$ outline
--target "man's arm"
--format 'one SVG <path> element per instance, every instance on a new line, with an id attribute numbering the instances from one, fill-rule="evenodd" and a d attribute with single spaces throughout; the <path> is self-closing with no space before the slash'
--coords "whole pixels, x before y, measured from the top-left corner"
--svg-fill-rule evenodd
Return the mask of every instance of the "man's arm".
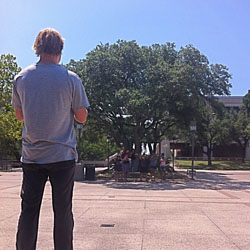
<path id="1" fill-rule="evenodd" d="M 74 111 L 74 117 L 77 122 L 81 123 L 85 123 L 87 119 L 88 113 L 87 109 L 85 108 L 82 109 Z"/>
<path id="2" fill-rule="evenodd" d="M 18 121 L 22 122 L 24 120 L 23 113 L 21 109 L 15 109 L 16 117 Z"/>

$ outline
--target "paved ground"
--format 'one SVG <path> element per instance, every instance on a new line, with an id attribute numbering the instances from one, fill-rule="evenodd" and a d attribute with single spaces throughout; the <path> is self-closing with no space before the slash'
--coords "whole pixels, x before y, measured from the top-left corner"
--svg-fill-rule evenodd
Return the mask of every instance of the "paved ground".
<path id="1" fill-rule="evenodd" d="M 74 250 L 165 250 L 169 249 L 180 250 L 198 249 L 213 250 L 217 249 L 230 250 L 240 249 L 245 250 L 250 250 L 250 171 L 224 171 L 217 171 L 209 172 L 203 171 L 197 173 L 197 181 L 172 180 L 161 183 L 132 182 L 126 183 L 117 183 L 113 181 L 100 182 L 76 182 L 74 196 L 74 215 L 75 219 L 74 242 Z M 0 250 L 15 250 L 15 235 L 20 206 L 20 200 L 19 196 L 22 173 L 18 172 L 0 172 Z M 39 238 L 37 250 L 53 250 L 52 232 L 53 218 L 51 204 L 51 191 L 48 183 L 46 190 L 41 212 Z"/>

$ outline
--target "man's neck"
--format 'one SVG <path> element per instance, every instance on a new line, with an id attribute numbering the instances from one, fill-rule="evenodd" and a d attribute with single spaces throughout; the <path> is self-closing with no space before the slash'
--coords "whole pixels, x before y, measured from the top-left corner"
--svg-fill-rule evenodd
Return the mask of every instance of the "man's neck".
<path id="1" fill-rule="evenodd" d="M 61 56 L 62 55 L 55 55 L 45 54 L 41 54 L 40 57 L 40 61 L 41 63 L 52 64 L 58 64 L 60 62 Z"/>

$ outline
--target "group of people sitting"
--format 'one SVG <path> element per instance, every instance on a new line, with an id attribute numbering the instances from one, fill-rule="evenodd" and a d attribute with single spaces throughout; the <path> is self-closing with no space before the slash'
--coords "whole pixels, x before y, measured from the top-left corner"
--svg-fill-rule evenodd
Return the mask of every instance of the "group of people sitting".
<path id="1" fill-rule="evenodd" d="M 114 161 L 114 175 L 115 181 L 124 180 L 122 181 L 127 181 L 128 176 L 129 172 L 140 172 L 140 182 L 144 179 L 147 181 L 152 180 L 150 181 L 155 181 L 156 177 L 159 171 L 161 180 L 166 180 L 166 172 L 172 172 L 173 168 L 170 167 L 170 160 L 164 156 L 163 152 L 159 158 L 154 152 L 151 156 L 144 153 L 140 157 L 134 150 L 130 151 L 123 148 L 119 154 L 116 157 Z"/>

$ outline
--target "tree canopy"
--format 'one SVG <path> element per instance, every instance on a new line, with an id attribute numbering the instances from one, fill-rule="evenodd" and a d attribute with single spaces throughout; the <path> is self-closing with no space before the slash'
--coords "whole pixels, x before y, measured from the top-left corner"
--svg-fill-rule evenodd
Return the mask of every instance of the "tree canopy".
<path id="1" fill-rule="evenodd" d="M 120 40 L 113 44 L 100 44 L 95 49 L 88 53 L 86 58 L 76 62 L 72 60 L 67 67 L 79 74 L 83 81 L 91 104 L 90 116 L 96 119 L 99 128 L 104 129 L 118 144 L 121 142 L 129 149 L 134 143 L 138 152 L 140 152 L 140 144 L 146 137 L 154 142 L 161 139 L 166 133 L 166 131 L 176 124 L 179 126 L 185 126 L 192 120 L 196 119 L 198 114 L 197 109 L 214 95 L 226 95 L 230 94 L 229 88 L 232 86 L 229 81 L 231 77 L 226 67 L 220 64 L 210 64 L 206 56 L 201 54 L 199 50 L 190 45 L 177 50 L 174 43 L 158 44 L 154 44 L 151 46 L 140 46 L 134 41 L 126 41 Z"/>

